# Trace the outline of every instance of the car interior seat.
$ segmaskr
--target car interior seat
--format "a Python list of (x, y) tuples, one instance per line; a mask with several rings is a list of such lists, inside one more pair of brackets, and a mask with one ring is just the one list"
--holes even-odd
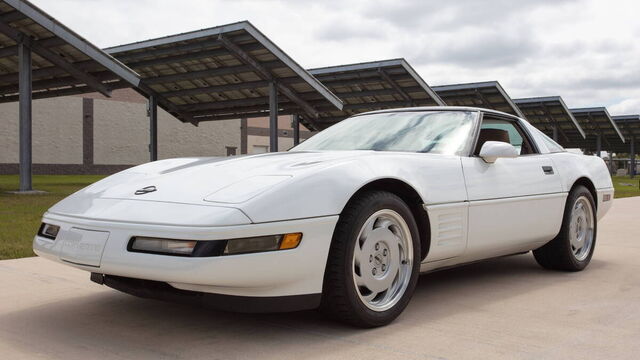
[(479, 155), (481, 149), (483, 144), (487, 141), (496, 141), (505, 142), (510, 144), (510, 138), (508, 130), (498, 129), (486, 128), (480, 130), (478, 141), (476, 147), (474, 154)]

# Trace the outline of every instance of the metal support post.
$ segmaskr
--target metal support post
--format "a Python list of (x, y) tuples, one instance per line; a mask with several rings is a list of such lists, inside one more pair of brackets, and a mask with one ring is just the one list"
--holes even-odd
[(293, 136), (293, 140), (294, 146), (299, 144), (300, 142), (300, 120), (298, 115), (292, 115), (292, 120)]
[(270, 152), (278, 152), (278, 98), (277, 85), (275, 81), (271, 81), (269, 84), (269, 109), (270, 147)]
[(18, 43), (19, 79), (19, 128), (20, 146), (19, 159), (20, 163), (19, 168), (19, 191), (32, 191), (32, 62), (31, 49), (23, 43)]
[(158, 133), (158, 124), (157, 120), (158, 112), (157, 98), (153, 95), (148, 97), (148, 114), (150, 122), (149, 131), (150, 129), (149, 147), (150, 157), (150, 161), (154, 161), (158, 160), (158, 143), (157, 139)]

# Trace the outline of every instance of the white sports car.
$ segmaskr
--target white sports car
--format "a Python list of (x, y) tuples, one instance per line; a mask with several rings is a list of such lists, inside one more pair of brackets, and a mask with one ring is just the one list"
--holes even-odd
[(38, 255), (91, 272), (92, 281), (138, 296), (209, 304), (232, 311), (292, 311), (319, 307), (336, 318), (362, 327), (386, 325), (402, 312), (412, 296), (419, 273), (490, 258), (533, 251), (536, 260), (545, 268), (572, 271), (585, 269), (595, 248), (597, 222), (610, 208), (614, 192), (608, 170), (600, 157), (571, 154), (524, 120), (504, 113), (476, 108), (430, 107), (375, 111), (348, 118), (286, 152), (227, 158), (187, 158), (163, 160), (138, 166), (106, 178), (66, 198), (47, 211), (32, 246)]

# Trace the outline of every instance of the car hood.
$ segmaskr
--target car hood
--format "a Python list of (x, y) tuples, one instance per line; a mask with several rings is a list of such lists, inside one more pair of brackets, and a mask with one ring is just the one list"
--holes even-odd
[(60, 214), (77, 213), (77, 207), (88, 208), (90, 204), (95, 204), (98, 199), (156, 202), (228, 207), (232, 207), (248, 201), (264, 192), (276, 187), (284, 186), (299, 175), (370, 153), (366, 151), (340, 152), (295, 152), (273, 153), (248, 156), (207, 158), (183, 158), (163, 160), (140, 165), (113, 175), (77, 192), (54, 206), (49, 212)]

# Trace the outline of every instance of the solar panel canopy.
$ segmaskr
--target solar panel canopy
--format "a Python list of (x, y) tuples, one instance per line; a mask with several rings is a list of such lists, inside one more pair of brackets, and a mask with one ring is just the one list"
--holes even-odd
[(438, 96), (404, 59), (391, 59), (387, 60), (310, 69), (309, 72), (319, 80), (343, 101), (344, 105), (342, 110), (325, 106), (321, 107), (322, 114), (319, 120), (320, 126), (324, 128), (355, 114), (368, 111), (393, 108), (424, 106), (441, 106), (446, 104)]
[(112, 89), (137, 86), (140, 80), (137, 74), (54, 19), (30, 3), (22, 0), (0, 0), (0, 102), (18, 101), (19, 73), (20, 64), (19, 57), (19, 49), (22, 48), (27, 64), (30, 56), (33, 95), (34, 99), (76, 94), (96, 91), (109, 96)]
[[(628, 115), (612, 116), (613, 120), (616, 124), (625, 137), (626, 142), (627, 143), (623, 145), (618, 143), (612, 151), (626, 153), (630, 152), (630, 146), (631, 142), (637, 142), (638, 139), (640, 139), (640, 115), (636, 114), (637, 115)], [(636, 153), (639, 149), (635, 149)]]
[(570, 144), (570, 147), (583, 148), (589, 151), (599, 151), (599, 143), (602, 150), (613, 150), (615, 147), (624, 145), (625, 139), (618, 127), (609, 114), (605, 107), (592, 107), (588, 108), (570, 109), (572, 114), (585, 132), (587, 138), (583, 141), (580, 141)]
[(548, 97), (541, 97), (514, 99), (513, 101), (520, 109), (530, 123), (563, 146), (569, 146), (577, 143), (585, 139), (586, 135), (584, 131), (567, 107), (563, 100), (560, 96), (550, 96)]
[(497, 81), (489, 81), (485, 82), (434, 86), (432, 88), (444, 101), (447, 105), (454, 106), (467, 106), (493, 109), (521, 117), (524, 117), (524, 115)]
[(267, 116), (269, 109), (269, 86), (273, 83), (279, 93), (278, 110), (280, 114), (299, 114), (311, 128), (319, 116), (319, 108), (342, 109), (342, 102), (323, 85), (247, 21), (104, 49), (142, 76), (141, 89), (157, 94), (158, 104), (184, 122), (193, 122)]

